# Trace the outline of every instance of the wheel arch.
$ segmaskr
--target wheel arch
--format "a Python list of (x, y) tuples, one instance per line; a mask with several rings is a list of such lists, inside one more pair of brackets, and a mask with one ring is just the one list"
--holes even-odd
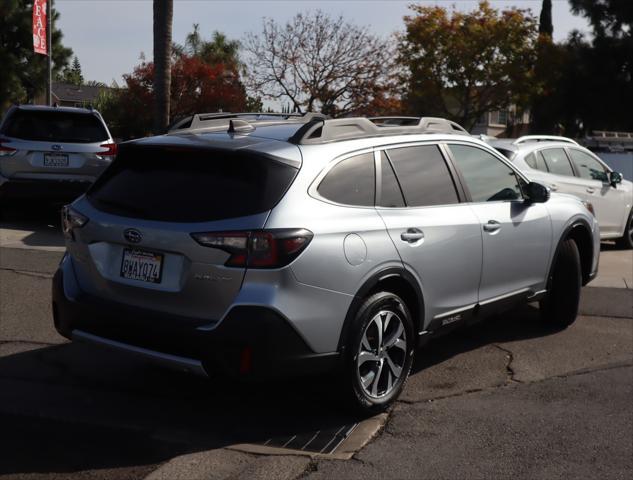
[(380, 291), (385, 291), (393, 293), (399, 296), (406, 304), (411, 313), (416, 334), (419, 332), (424, 320), (424, 304), (422, 291), (417, 281), (414, 276), (403, 268), (394, 267), (390, 267), (373, 274), (357, 291), (351, 304), (347, 312), (340, 334), (337, 351), (343, 352), (348, 339), (350, 328), (357, 313), (364, 300), (369, 296)]
[(591, 279), (591, 274), (594, 252), (594, 247), (593, 238), (590, 225), (583, 219), (577, 219), (565, 228), (558, 241), (554, 255), (552, 259), (548, 276), (548, 291), (551, 283), (553, 271), (557, 261), (563, 242), (569, 239), (574, 240), (579, 251), (581, 264), (582, 284), (584, 287)]

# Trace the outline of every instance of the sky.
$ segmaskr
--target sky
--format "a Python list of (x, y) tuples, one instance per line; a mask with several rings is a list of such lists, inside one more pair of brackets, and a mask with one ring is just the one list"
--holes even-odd
[[(143, 53), (148, 60), (152, 60), (152, 0), (54, 0), (54, 5), (61, 15), (59, 25), (64, 35), (63, 44), (72, 48), (80, 61), (84, 78), (111, 84), (113, 80), (122, 85), (122, 75), (131, 72)], [(319, 9), (333, 16), (342, 15), (348, 22), (369, 27), (376, 34), (385, 37), (403, 29), (403, 16), (407, 15), (412, 0), (274, 0), (174, 0), (173, 41), (183, 43), (193, 24), (197, 22), (204, 37), (209, 38), (214, 30), (222, 31), (231, 39), (242, 39), (247, 32), (260, 32), (263, 18), (271, 18), (278, 22), (285, 22), (297, 13)], [(554, 40), (564, 40), (573, 29), (587, 32), (589, 28), (586, 19), (572, 14), (567, 0), (553, 0)], [(524, 9), (530, 9), (538, 17), (542, 0), (491, 0), (493, 7), (502, 9), (513, 6)], [(478, 1), (450, 0), (415, 2), (423, 4), (455, 5), (457, 9), (467, 11), (476, 8)]]

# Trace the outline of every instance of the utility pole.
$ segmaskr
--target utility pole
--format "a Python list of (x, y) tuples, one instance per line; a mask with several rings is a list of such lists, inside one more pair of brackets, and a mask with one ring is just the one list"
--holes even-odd
[(47, 0), (46, 4), (47, 40), (47, 74), (46, 97), (47, 105), (52, 107), (52, 27), (53, 23), (52, 18), (52, 4), (53, 0)]

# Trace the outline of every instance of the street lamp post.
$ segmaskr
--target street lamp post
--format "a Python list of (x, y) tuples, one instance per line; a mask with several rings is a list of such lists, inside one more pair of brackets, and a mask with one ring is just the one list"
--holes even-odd
[(46, 101), (48, 106), (52, 106), (52, 23), (52, 4), (53, 0), (47, 0), (46, 5), (47, 39), (47, 74), (46, 97)]

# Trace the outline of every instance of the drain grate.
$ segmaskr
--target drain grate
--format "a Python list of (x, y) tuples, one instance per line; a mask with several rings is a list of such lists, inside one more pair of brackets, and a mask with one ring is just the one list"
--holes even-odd
[(338, 447), (351, 433), (359, 423), (354, 423), (328, 429), (302, 433), (285, 437), (270, 438), (259, 444), (265, 446), (290, 449), (316, 453), (329, 454), (333, 453)]

